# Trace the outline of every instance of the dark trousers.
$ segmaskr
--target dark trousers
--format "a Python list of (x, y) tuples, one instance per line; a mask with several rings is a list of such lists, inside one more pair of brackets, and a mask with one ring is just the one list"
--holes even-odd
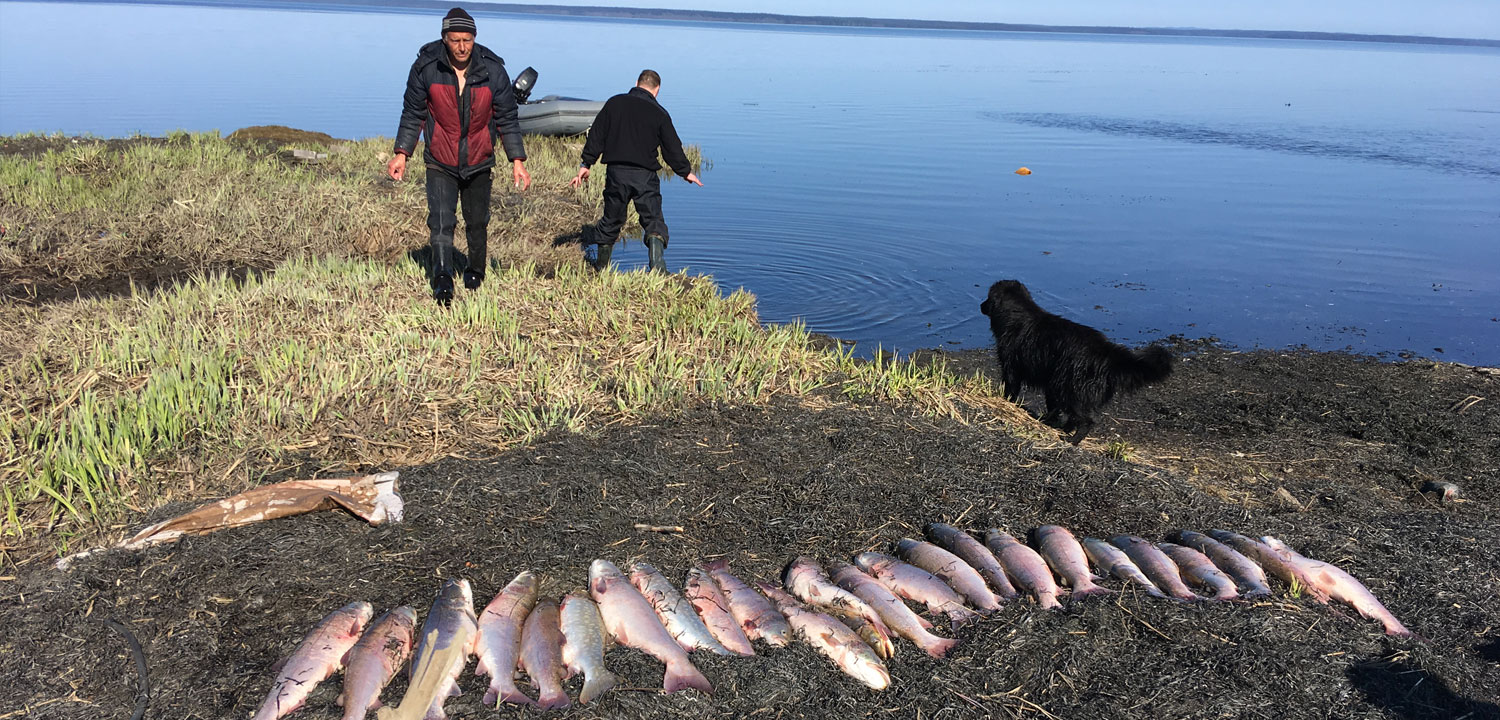
[(435, 273), (453, 274), (453, 238), (457, 222), (457, 210), (461, 203), (465, 223), (468, 246), (468, 267), (481, 275), (485, 273), (487, 257), (487, 228), (490, 218), (490, 204), (492, 184), (492, 173), (487, 171), (467, 179), (460, 179), (439, 170), (429, 167), (426, 174), (426, 190), (429, 209), (428, 221)]
[(660, 180), (656, 172), (642, 168), (616, 165), (607, 165), (603, 201), (603, 215), (596, 227), (596, 242), (600, 245), (612, 245), (618, 238), (626, 220), (629, 203), (633, 202), (646, 236), (659, 235), (666, 242), (668, 229), (662, 215), (662, 198), (660, 192)]

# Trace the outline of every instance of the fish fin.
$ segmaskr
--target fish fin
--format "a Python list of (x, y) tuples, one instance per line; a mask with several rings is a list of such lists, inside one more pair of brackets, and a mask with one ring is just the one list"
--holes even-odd
[(335, 702), (337, 706), (342, 707), (345, 705), (345, 699), (342, 693), (336, 697)]
[(703, 569), (709, 572), (728, 572), (728, 561), (724, 558), (719, 558), (703, 565)]
[(618, 677), (606, 670), (602, 670), (596, 677), (587, 677), (579, 696), (579, 703), (588, 704), (605, 692), (613, 688), (618, 682)]
[(930, 640), (925, 641), (922, 645), (922, 648), (926, 653), (935, 658), (942, 658), (957, 645), (958, 641), (955, 639), (945, 638), (929, 635)]
[(1038, 603), (1042, 609), (1061, 609), (1062, 607), (1061, 603), (1052, 595), (1043, 595), (1038, 598)]
[(544, 693), (540, 695), (536, 703), (539, 708), (545, 710), (550, 710), (566, 708), (571, 705), (571, 701), (564, 691), (559, 688), (554, 692), (550, 694)]
[(708, 695), (712, 695), (712, 687), (706, 677), (689, 661), (680, 661), (674, 664), (669, 664), (665, 672), (663, 687), (665, 693), (671, 694), (687, 688), (696, 689)]

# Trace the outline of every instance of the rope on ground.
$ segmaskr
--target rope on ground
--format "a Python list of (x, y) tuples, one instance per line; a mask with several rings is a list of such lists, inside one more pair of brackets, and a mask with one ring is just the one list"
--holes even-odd
[(107, 625), (123, 636), (134, 659), (138, 676), (138, 688), (135, 707), (131, 720), (143, 720), (149, 701), (149, 691), (148, 668), (144, 652), (137, 638), (121, 623), (111, 617), (104, 620)]

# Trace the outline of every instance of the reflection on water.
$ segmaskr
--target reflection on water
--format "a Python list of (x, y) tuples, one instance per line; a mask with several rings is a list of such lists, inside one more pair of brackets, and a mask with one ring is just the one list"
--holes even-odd
[[(1043, 127), (1190, 143), (1223, 145), (1252, 150), (1309, 155), (1322, 158), (1361, 160), (1415, 167), (1453, 173), (1464, 173), (1500, 179), (1500, 166), (1465, 159), (1475, 157), (1465, 154), (1455, 157), (1437, 157), (1405, 150), (1430, 149), (1440, 143), (1417, 134), (1395, 135), (1341, 135), (1339, 140), (1317, 138), (1311, 129), (1299, 128), (1300, 133), (1295, 135), (1266, 130), (1231, 129), (1152, 120), (1051, 113), (1008, 113), (1001, 116), (1006, 121)], [(1463, 147), (1449, 147), (1450, 152), (1463, 153)], [(1497, 155), (1482, 155), (1475, 159), (1496, 159)], [(1367, 140), (1367, 144), (1355, 143), (1350, 140)], [(1459, 138), (1453, 145), (1463, 145)]]
[[(1005, 277), (1025, 281), (1043, 306), (1131, 343), (1168, 335), (1213, 336), (1241, 346), (1348, 348), (1363, 352), (1405, 351), (1464, 362), (1500, 364), (1500, 50), (1354, 43), (747, 27), (572, 19), (477, 13), (481, 38), (515, 69), (538, 68), (538, 93), (602, 99), (627, 88), (642, 66), (662, 72), (664, 102), (684, 139), (701, 145), (713, 164), (701, 188), (664, 182), (665, 210), (673, 238), (666, 261), (756, 293), (761, 317), (887, 348), (982, 347), (991, 341), (978, 305), (988, 284)], [(117, 135), (284, 124), (351, 138), (394, 133), (405, 74), (417, 47), (435, 35), (439, 14), (0, 2), (0, 133), (37, 131)], [(60, 54), (48, 45), (55, 27), (68, 27), (74, 50)], [(635, 242), (615, 254), (625, 267), (645, 264)], [(57, 92), (57, 78), (80, 78), (87, 92)]]

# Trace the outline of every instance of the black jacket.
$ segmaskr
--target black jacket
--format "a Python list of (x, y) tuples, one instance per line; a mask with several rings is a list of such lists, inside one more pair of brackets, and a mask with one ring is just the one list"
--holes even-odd
[(482, 45), (474, 44), (462, 96), (457, 91), (457, 76), (450, 63), (444, 44), (439, 39), (421, 47), (409, 73), (394, 151), (408, 156), (412, 154), (419, 137), (426, 130), (424, 160), (430, 166), (461, 178), (473, 177), (495, 165), (494, 139), (498, 134), (508, 159), (526, 159), (512, 85), (501, 58)]
[(655, 171), (661, 169), (656, 156), (659, 145), (661, 156), (677, 175), (685, 177), (693, 171), (668, 113), (647, 90), (637, 87), (609, 99), (594, 120), (582, 152), (581, 162), (584, 167), (591, 167), (603, 154), (606, 164), (632, 166)]

